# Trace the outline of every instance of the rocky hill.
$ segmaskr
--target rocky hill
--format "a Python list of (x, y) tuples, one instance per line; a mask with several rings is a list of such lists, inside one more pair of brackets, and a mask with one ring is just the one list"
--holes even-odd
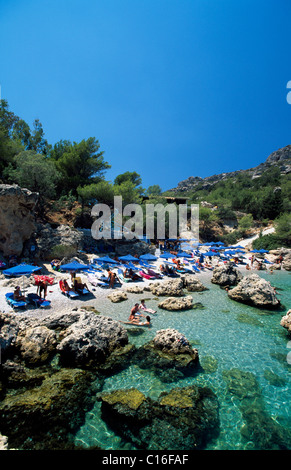
[(223, 173), (202, 178), (197, 176), (192, 176), (178, 183), (177, 187), (168, 190), (175, 193), (184, 193), (196, 189), (209, 189), (217, 182), (231, 178), (235, 178), (240, 174), (245, 174), (250, 175), (253, 179), (260, 177), (262, 173), (274, 165), (278, 166), (282, 174), (287, 174), (291, 172), (291, 145), (289, 145), (272, 152), (265, 161), (256, 167), (245, 170), (239, 170), (232, 172)]

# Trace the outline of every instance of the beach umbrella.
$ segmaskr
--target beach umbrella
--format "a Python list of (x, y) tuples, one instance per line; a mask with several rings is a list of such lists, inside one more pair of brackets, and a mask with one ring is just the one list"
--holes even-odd
[(183, 251), (188, 250), (193, 250), (193, 246), (192, 246), (188, 243), (189, 244), (185, 243), (182, 243), (180, 246)]
[(206, 256), (220, 256), (219, 253), (216, 253), (212, 251), (210, 251), (203, 254)]
[(172, 258), (176, 258), (176, 255), (169, 253), (165, 252), (159, 256), (161, 257), (159, 258), (165, 258), (167, 259)]
[(119, 262), (115, 260), (114, 260), (108, 256), (103, 256), (105, 257), (96, 258), (95, 261), (98, 262), (112, 264), (118, 264)]
[(139, 257), (139, 259), (144, 260), (152, 261), (157, 260), (157, 257), (149, 253), (142, 255)]
[(82, 264), (75, 261), (72, 262), (64, 265), (59, 266), (62, 271), (76, 271), (84, 269), (87, 269), (91, 266), (83, 264)]
[(180, 257), (192, 258), (192, 255), (186, 252), (182, 251), (183, 252), (179, 252), (178, 251), (177, 256)]
[(130, 254), (127, 255), (119, 257), (119, 260), (126, 261), (137, 261), (139, 260)]
[(34, 272), (41, 270), (41, 267), (35, 266), (34, 265), (20, 264), (20, 265), (7, 269), (3, 271), (4, 275), (10, 277), (17, 277), (25, 275), (30, 275)]
[(258, 249), (258, 253), (269, 253), (269, 251), (264, 249), (260, 249), (259, 251)]

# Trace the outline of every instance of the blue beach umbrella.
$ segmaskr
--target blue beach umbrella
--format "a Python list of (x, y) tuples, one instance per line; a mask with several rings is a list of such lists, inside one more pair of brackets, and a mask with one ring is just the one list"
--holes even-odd
[(180, 257), (192, 258), (191, 254), (181, 251), (183, 252), (179, 252), (178, 251), (177, 256)]
[(96, 263), (97, 262), (112, 264), (118, 264), (119, 262), (115, 260), (114, 260), (108, 256), (103, 256), (105, 257), (95, 258)]
[(172, 258), (176, 258), (176, 255), (166, 252), (165, 252), (159, 256), (161, 257), (159, 258), (163, 258), (167, 259)]
[(82, 264), (75, 261), (72, 262), (64, 265), (61, 265), (60, 267), (62, 271), (77, 271), (90, 268), (90, 266), (88, 265)]
[(157, 260), (157, 257), (149, 253), (142, 255), (139, 257), (139, 259), (144, 260), (152, 261)]
[(16, 277), (26, 275), (30, 275), (34, 272), (41, 270), (41, 267), (36, 266), (32, 265), (23, 264), (4, 270), (3, 272), (5, 276), (12, 277)]
[(220, 256), (219, 253), (216, 253), (212, 251), (210, 251), (203, 254), (206, 256)]
[(119, 257), (119, 260), (126, 261), (137, 261), (139, 260), (130, 254), (129, 254), (127, 255), (126, 255)]

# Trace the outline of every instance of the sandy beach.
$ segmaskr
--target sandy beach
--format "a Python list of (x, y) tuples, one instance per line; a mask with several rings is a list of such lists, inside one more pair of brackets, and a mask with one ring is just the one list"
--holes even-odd
[[(85, 273), (78, 273), (78, 277), (81, 277), (82, 282), (86, 283), (91, 293), (71, 299), (61, 293), (59, 285), (59, 280), (66, 279), (70, 286), (71, 280), (70, 273), (66, 272), (64, 273), (53, 270), (50, 263), (37, 264), (42, 267), (41, 273), (55, 278), (53, 284), (48, 286), (46, 299), (52, 303), (49, 308), (37, 308), (29, 304), (26, 309), (13, 310), (7, 302), (5, 298), (5, 294), (14, 290), (15, 286), (19, 285), (24, 295), (37, 292), (37, 288), (33, 277), (24, 276), (12, 278), (8, 278), (1, 274), (0, 283), (0, 311), (4, 313), (13, 312), (17, 315), (25, 315), (41, 317), (54, 312), (65, 312), (70, 313), (72, 309), (93, 308), (101, 313), (110, 311), (114, 311), (118, 309), (118, 303), (113, 303), (108, 297), (109, 294), (118, 290), (126, 291), (128, 287), (136, 286), (145, 287), (154, 282), (161, 282), (172, 279), (166, 276), (162, 279), (154, 280), (143, 279), (143, 281), (136, 282), (124, 283), (113, 288), (96, 286), (91, 285)], [(192, 275), (204, 282), (210, 281), (213, 272), (207, 268)], [(143, 294), (139, 294), (127, 293), (129, 301), (133, 302), (138, 301), (143, 297), (148, 297), (152, 294), (146, 290)], [(261, 272), (254, 268), (250, 271), (246, 270), (246, 265), (240, 264), (236, 266), (244, 274), (252, 272)], [(157, 272), (162, 260), (160, 259), (152, 263)], [(246, 253), (245, 257), (247, 261), (251, 254)], [(88, 255), (88, 262), (94, 255)], [(215, 259), (213, 266), (218, 265)], [(127, 307), (131, 309), (131, 304)]]

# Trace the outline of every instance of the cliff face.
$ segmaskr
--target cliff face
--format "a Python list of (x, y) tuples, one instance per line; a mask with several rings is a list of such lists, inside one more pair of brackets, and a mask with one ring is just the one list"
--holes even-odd
[(21, 188), (17, 185), (10, 185), (0, 184), (0, 250), (4, 256), (15, 255), (19, 256), (22, 252), (24, 242), (27, 241), (35, 230), (34, 210), (38, 199), (38, 193), (34, 193), (26, 189)]
[(248, 174), (253, 178), (257, 178), (267, 169), (274, 165), (278, 166), (282, 174), (286, 174), (291, 172), (291, 145), (279, 149), (270, 154), (264, 163), (262, 163), (256, 167), (246, 170), (239, 170), (232, 172), (218, 174), (203, 178), (196, 176), (195, 177), (191, 176), (185, 180), (179, 182), (176, 188), (170, 189), (170, 191), (177, 192), (186, 192), (195, 189), (199, 185), (200, 189), (209, 189), (214, 184), (222, 180), (233, 178), (240, 174)]

